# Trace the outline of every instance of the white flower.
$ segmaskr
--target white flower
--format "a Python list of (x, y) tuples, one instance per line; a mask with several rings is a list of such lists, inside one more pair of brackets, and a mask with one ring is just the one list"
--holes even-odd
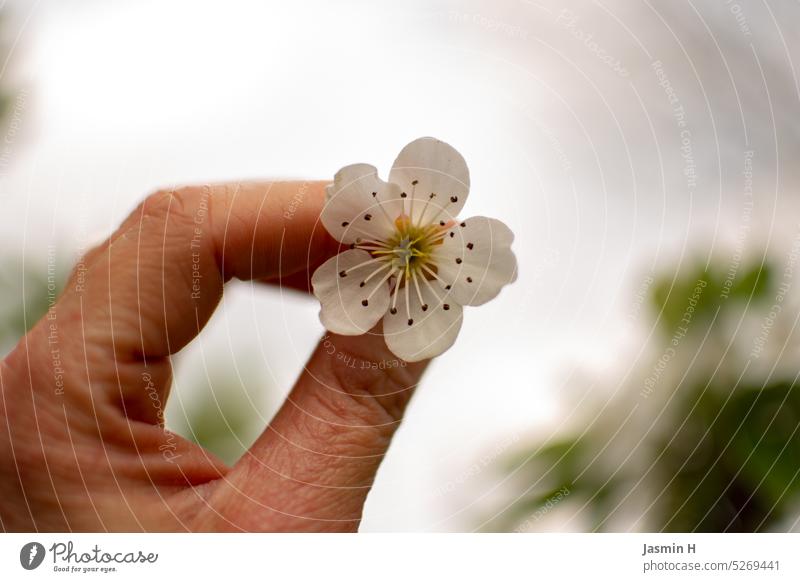
[(431, 138), (420, 138), (407, 145), (395, 160), (387, 182), (381, 181), (373, 165), (357, 164), (342, 168), (327, 189), (326, 204), (321, 215), (322, 223), (332, 236), (351, 248), (321, 264), (312, 277), (313, 292), (321, 302), (320, 320), (329, 331), (346, 335), (358, 335), (367, 332), (383, 317), (383, 334), (390, 351), (409, 363), (442, 354), (454, 343), (461, 326), (463, 305), (480, 305), (494, 298), (502, 287), (516, 279), (516, 259), (510, 248), (514, 234), (500, 221), (484, 217), (473, 217), (462, 221), (456, 217), (466, 202), (469, 189), (469, 173), (463, 157), (447, 143)]

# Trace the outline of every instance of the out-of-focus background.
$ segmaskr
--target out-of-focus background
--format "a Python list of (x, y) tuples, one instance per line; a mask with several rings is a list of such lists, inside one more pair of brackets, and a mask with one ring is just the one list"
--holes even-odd
[[(39, 318), (78, 256), (110, 233), (145, 194), (164, 185), (271, 177), (331, 178), (342, 165), (364, 161), (387, 172), (399, 148), (418, 136), (434, 135), (461, 150), (471, 168), (472, 188), (465, 214), (496, 216), (512, 226), (520, 268), (518, 282), (485, 307), (468, 310), (457, 345), (432, 365), (385, 460), (366, 507), (363, 531), (800, 531), (800, 337), (799, 112), (800, 4), (794, 1), (558, 2), (548, 0), (367, 2), (8, 0), (0, 4), (0, 356)], [(220, 310), (198, 340), (175, 358), (177, 377), (167, 413), (169, 427), (234, 461), (272, 417), (322, 332), (313, 299), (241, 282), (229, 286)]]

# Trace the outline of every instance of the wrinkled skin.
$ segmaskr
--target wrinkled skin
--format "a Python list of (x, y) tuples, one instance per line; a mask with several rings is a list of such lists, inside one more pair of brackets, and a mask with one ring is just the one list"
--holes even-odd
[(151, 194), (106, 242), (85, 255), (54, 307), (20, 342), (0, 365), (0, 523), (5, 531), (356, 531), (372, 481), (426, 363), (395, 367), (347, 366), (339, 353), (370, 364), (396, 360), (380, 336), (330, 336), (313, 353), (283, 407), (246, 455), (231, 468), (197, 445), (164, 430), (162, 412), (168, 396), (172, 373), (170, 358), (198, 334), (220, 301), (225, 282), (233, 278), (264, 281), (307, 291), (310, 273), (340, 248), (317, 221), (324, 202), (323, 183), (282, 182), (191, 187)]

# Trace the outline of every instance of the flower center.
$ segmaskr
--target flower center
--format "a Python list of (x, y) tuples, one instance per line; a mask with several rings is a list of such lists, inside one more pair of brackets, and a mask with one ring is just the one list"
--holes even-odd
[[(410, 308), (409, 297), (411, 292), (415, 293), (419, 301), (422, 311), (427, 311), (429, 306), (424, 300), (421, 290), (423, 286), (428, 288), (433, 297), (439, 298), (439, 293), (434, 290), (430, 280), (439, 279), (433, 256), (434, 249), (441, 244), (453, 222), (443, 222), (424, 225), (415, 225), (407, 215), (402, 214), (394, 220), (395, 231), (384, 240), (359, 239), (351, 247), (367, 251), (371, 254), (371, 259), (340, 272), (340, 278), (369, 265), (373, 269), (360, 283), (360, 288), (365, 288), (372, 279), (382, 274), (377, 284), (366, 289), (361, 305), (368, 308), (370, 299), (380, 286), (389, 281), (393, 286), (390, 313), (396, 315), (398, 297), (401, 291), (405, 294), (406, 311), (409, 326), (413, 325)], [(449, 310), (449, 305), (445, 304), (443, 308)]]
[(406, 236), (400, 240), (394, 251), (397, 255), (396, 259), (399, 265), (403, 267), (409, 266), (414, 256), (419, 254), (419, 253), (412, 244), (410, 237)]
[(424, 226), (414, 225), (406, 215), (402, 215), (394, 221), (396, 229), (393, 235), (385, 241), (386, 252), (377, 251), (377, 256), (383, 254), (391, 258), (393, 267), (403, 270), (408, 275), (412, 275), (425, 267), (431, 266), (434, 248), (442, 242), (445, 230), (444, 225), (428, 225)]

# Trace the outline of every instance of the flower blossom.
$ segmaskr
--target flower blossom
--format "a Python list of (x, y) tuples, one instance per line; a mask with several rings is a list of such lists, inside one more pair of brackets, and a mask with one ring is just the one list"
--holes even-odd
[(313, 291), (321, 303), (320, 320), (329, 331), (345, 335), (358, 335), (368, 332), (383, 318), (383, 335), (390, 350), (405, 361), (413, 362), (439, 355), (453, 345), (462, 325), (463, 306), (481, 305), (497, 296), (502, 287), (516, 279), (516, 259), (510, 247), (514, 235), (506, 225), (495, 219), (478, 216), (461, 220), (457, 217), (466, 202), (469, 189), (469, 171), (463, 158), (451, 145), (427, 136), (411, 142), (397, 156), (386, 183), (379, 178), (375, 167), (365, 164), (350, 165), (340, 169), (326, 191), (326, 203), (321, 215), (322, 224), (332, 236), (350, 248), (328, 260), (317, 269), (312, 278)]

